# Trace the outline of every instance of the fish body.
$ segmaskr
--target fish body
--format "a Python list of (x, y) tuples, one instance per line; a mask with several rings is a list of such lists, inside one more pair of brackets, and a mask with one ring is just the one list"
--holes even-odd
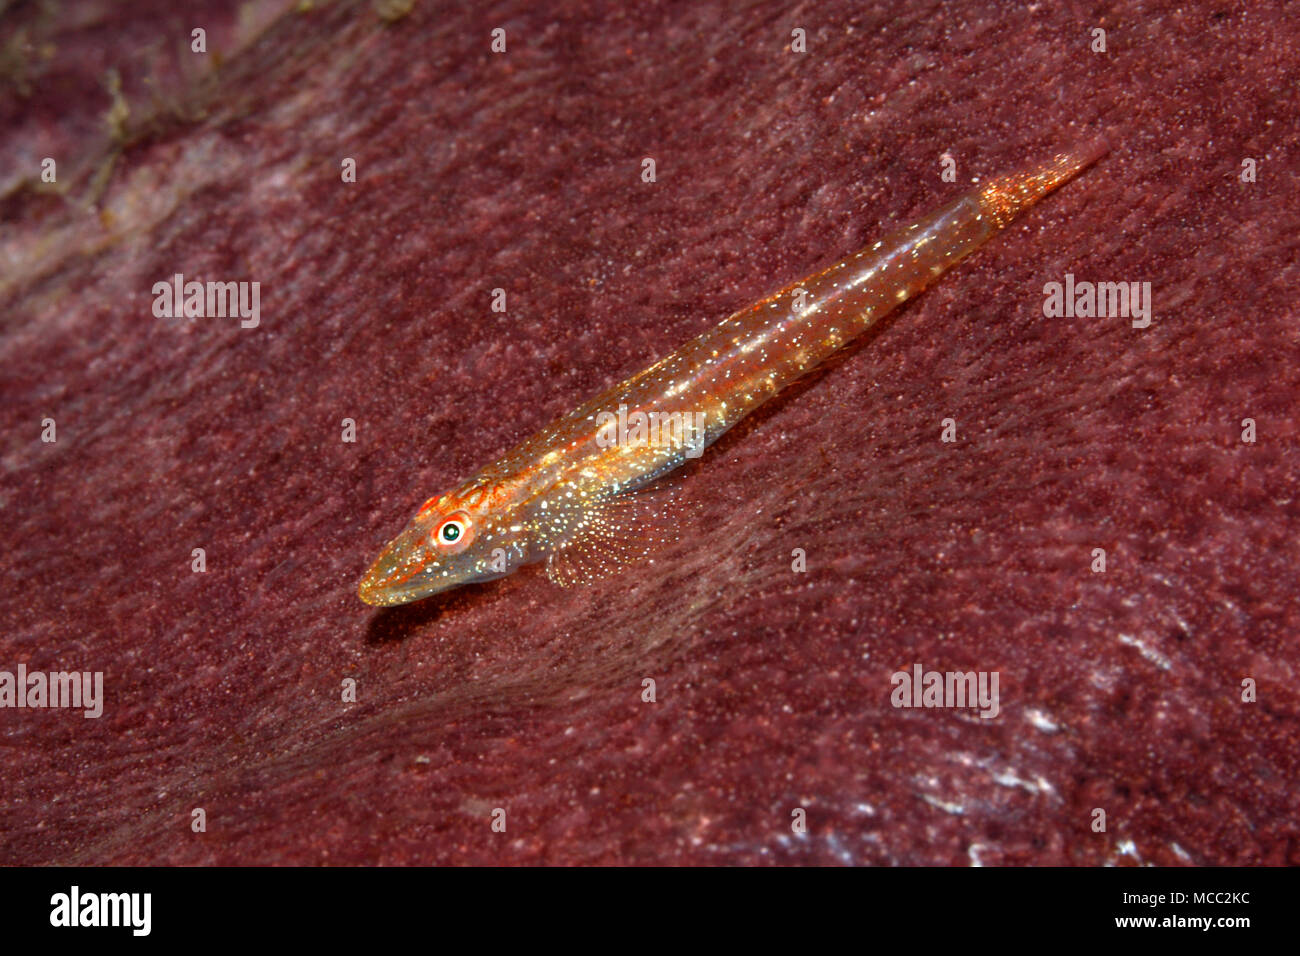
[(451, 491), (427, 500), (403, 532), (384, 549), (359, 584), (359, 597), (368, 604), (384, 606), (406, 603), (470, 582), (502, 577), (524, 564), (545, 559), (551, 579), (565, 585), (593, 580), (646, 554), (655, 539), (637, 494), (646, 484), (683, 465), (756, 408), (828, 358), (1005, 227), (1017, 213), (1081, 171), (1106, 150), (1099, 142), (1060, 154), (1047, 161), (992, 180), (824, 270), (797, 281), (729, 317), (644, 370), (610, 388), (531, 437)]

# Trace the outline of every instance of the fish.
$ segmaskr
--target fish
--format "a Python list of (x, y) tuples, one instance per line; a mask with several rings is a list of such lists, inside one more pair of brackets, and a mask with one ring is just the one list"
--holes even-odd
[(736, 312), (666, 356), (550, 424), (449, 491), (426, 499), (399, 535), (388, 543), (360, 580), (357, 594), (365, 604), (384, 607), (410, 603), (466, 584), (502, 578), (526, 564), (545, 561), (548, 578), (563, 587), (592, 583), (645, 559), (672, 534), (671, 508), (650, 492), (657, 480), (687, 463), (753, 411), (837, 352), (1007, 226), (1019, 213), (1088, 167), (1108, 150), (1100, 138), (989, 180), (855, 253)]

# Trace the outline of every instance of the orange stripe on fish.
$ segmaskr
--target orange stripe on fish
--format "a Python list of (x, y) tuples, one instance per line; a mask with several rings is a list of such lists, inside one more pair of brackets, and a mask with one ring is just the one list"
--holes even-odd
[(410, 602), (466, 583), (498, 578), (530, 562), (546, 560), (549, 578), (563, 585), (592, 581), (649, 553), (655, 533), (637, 489), (682, 465), (769, 398), (818, 365), (1005, 227), (1018, 213), (1095, 161), (1107, 148), (1099, 142), (1064, 152), (1045, 162), (994, 179), (866, 248), (737, 312), (646, 369), (616, 385), (551, 424), (448, 493), (428, 499), (400, 535), (388, 544), (359, 583), (359, 597), (368, 604), (386, 606)]

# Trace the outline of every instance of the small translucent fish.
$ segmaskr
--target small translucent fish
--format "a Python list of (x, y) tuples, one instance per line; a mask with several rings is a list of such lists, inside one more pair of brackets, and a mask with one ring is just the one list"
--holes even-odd
[(1006, 226), (1018, 213), (1073, 176), (1106, 152), (1099, 142), (1064, 152), (1045, 162), (993, 179), (868, 247), (736, 313), (647, 368), (557, 420), (454, 489), (426, 501), (400, 535), (388, 544), (359, 583), (359, 597), (378, 607), (411, 602), (460, 585), (505, 576), (528, 562), (546, 561), (549, 578), (565, 586), (595, 580), (644, 556), (670, 530), (660, 507), (647, 507), (643, 486), (686, 463), (754, 409), (818, 365)]

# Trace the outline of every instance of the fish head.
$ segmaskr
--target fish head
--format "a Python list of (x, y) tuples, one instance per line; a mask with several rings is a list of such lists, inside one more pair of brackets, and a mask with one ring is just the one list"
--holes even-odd
[(507, 575), (521, 563), (524, 555), (522, 527), (514, 524), (504, 487), (481, 479), (472, 481), (452, 492), (427, 500), (403, 531), (386, 546), (359, 583), (358, 594), (362, 601), (373, 606), (391, 606), (412, 602), (464, 584), (489, 580)]

